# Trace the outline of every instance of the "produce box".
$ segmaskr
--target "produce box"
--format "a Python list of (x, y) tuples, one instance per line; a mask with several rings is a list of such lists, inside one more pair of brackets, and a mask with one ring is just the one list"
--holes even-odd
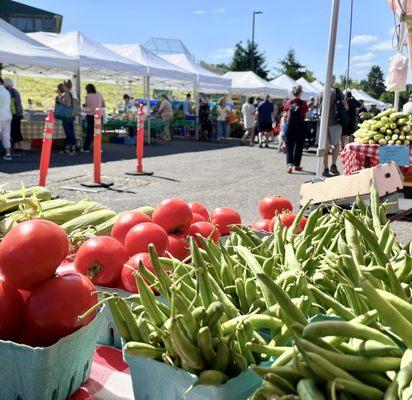
[(6, 400), (64, 400), (78, 389), (84, 382), (88, 380), (97, 338), (102, 322), (102, 312), (99, 312), (90, 324), (63, 338), (53, 345), (45, 348), (35, 348), (7, 341), (0, 341), (0, 398)]
[[(133, 356), (129, 356), (125, 354), (125, 360), (129, 367), (132, 380), (134, 396), (139, 400), (219, 400), (246, 400), (257, 388), (261, 384), (262, 379), (250, 370), (245, 371), (236, 377), (231, 379), (223, 385), (215, 386), (206, 386), (202, 385), (196, 386), (186, 393), (187, 389), (196, 382), (197, 377), (184, 370), (174, 368), (169, 365), (159, 361)], [(271, 365), (272, 361), (262, 363), (263, 367)]]
[[(102, 320), (101, 327), (98, 334), (97, 343), (103, 345), (105, 345), (117, 348), (122, 348), (121, 337), (114, 322), (109, 306), (105, 306), (101, 312), (102, 316)], [(126, 298), (133, 294), (124, 290), (119, 289), (96, 286), (96, 288), (99, 292), (98, 295), (99, 301), (102, 300), (102, 292), (113, 294), (117, 294), (122, 297)]]
[(351, 175), (345, 176), (343, 175), (330, 178), (320, 182), (309, 182), (302, 185), (300, 192), (300, 204), (304, 206), (310, 199), (315, 204), (334, 202), (339, 204), (346, 203), (351, 203), (358, 195), (362, 196), (369, 195), (372, 182), (375, 182), (380, 197), (386, 196), (395, 193), (403, 188), (403, 178), (398, 166), (393, 162), (380, 165), (375, 167), (366, 169), (362, 169)]

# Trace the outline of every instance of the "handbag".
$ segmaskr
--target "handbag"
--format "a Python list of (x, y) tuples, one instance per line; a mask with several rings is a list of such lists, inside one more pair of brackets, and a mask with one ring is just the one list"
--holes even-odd
[(63, 120), (65, 119), (69, 119), (73, 117), (73, 111), (72, 107), (69, 107), (62, 104), (58, 102), (56, 102), (54, 112), (54, 118), (57, 119)]

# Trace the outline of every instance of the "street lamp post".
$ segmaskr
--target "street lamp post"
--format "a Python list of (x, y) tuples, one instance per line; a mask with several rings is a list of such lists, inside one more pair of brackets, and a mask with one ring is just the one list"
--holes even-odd
[(253, 11), (253, 15), (252, 32), (252, 39), (251, 58), (251, 62), (250, 60), (251, 66), (251, 71), (255, 72), (254, 71), (254, 45), (255, 27), (255, 15), (263, 14), (263, 12), (261, 11)]

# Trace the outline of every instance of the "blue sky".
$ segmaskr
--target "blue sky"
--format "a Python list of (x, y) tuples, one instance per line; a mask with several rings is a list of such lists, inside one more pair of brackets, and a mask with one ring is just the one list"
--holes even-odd
[[(267, 0), (246, 1), (242, 0), (189, 0), (156, 0), (151, 2), (132, 0), (98, 0), (21, 0), (25, 3), (59, 13), (63, 15), (63, 31), (79, 30), (94, 40), (104, 43), (127, 43), (136, 42), (143, 43), (152, 37), (159, 37), (181, 39), (197, 59), (215, 63), (230, 61), (235, 43), (241, 40), (245, 41), (251, 37), (252, 10), (263, 11), (263, 15), (257, 15), (256, 22), (255, 40), (266, 54), (269, 66), (274, 76), (276, 63), (290, 48), (295, 48), (298, 60), (311, 69), (320, 80), (324, 79), (330, 17), (331, 0), (297, 0), (293, 1)], [(388, 68), (387, 59), (393, 54), (392, 43), (393, 15), (385, 0), (354, 0), (354, 15), (351, 75), (356, 79), (363, 78), (374, 63), (380, 65), (386, 74)], [(349, 0), (341, 0), (340, 15), (335, 64), (335, 74), (339, 75), (345, 73), (349, 26)]]

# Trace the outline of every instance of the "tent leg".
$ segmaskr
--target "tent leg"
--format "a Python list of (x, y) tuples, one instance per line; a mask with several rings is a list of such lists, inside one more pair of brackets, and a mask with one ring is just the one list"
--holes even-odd
[(394, 107), (397, 112), (399, 109), (400, 92), (399, 91), (395, 91), (394, 98)]
[(197, 142), (199, 139), (199, 82), (197, 81), (198, 82), (194, 82), (193, 87), (195, 103), (195, 138)]
[(151, 122), (150, 118), (151, 114), (150, 95), (150, 77), (148, 76), (144, 78), (145, 82), (145, 90), (146, 104), (147, 114), (146, 119), (147, 119), (148, 139), (148, 144), (151, 144)]
[(326, 80), (324, 88), (322, 110), (319, 138), (319, 143), (317, 151), (317, 164), (315, 181), (320, 181), (323, 167), (323, 160), (326, 147), (328, 126), (330, 103), (332, 78), (335, 52), (337, 31), (339, 15), (339, 8), (340, 0), (332, 0), (332, 5), (331, 20), (329, 38), (328, 55), (326, 75)]

